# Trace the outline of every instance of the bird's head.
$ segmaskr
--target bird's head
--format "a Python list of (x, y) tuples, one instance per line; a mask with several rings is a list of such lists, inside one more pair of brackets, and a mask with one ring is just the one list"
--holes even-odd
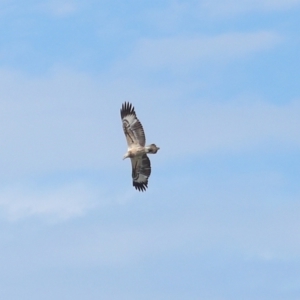
[(160, 148), (155, 145), (156, 144), (151, 144), (148, 148), (148, 152), (153, 154), (157, 153), (157, 152)]

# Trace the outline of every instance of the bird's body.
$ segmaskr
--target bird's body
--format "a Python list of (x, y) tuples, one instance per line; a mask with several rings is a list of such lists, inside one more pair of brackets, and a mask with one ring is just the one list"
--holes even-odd
[(124, 159), (127, 158), (132, 158), (137, 156), (141, 156), (146, 153), (144, 147), (136, 146), (138, 147), (132, 147), (128, 148), (128, 149), (125, 155), (124, 154)]
[(148, 186), (148, 179), (151, 173), (151, 165), (147, 153), (155, 154), (160, 149), (154, 143), (145, 147), (145, 140), (146, 142), (144, 131), (142, 126), (136, 115), (134, 108), (131, 104), (126, 102), (122, 105), (121, 112), (121, 118), (122, 120), (124, 133), (128, 144), (128, 149), (123, 158), (130, 158), (132, 165), (132, 173), (133, 185), (137, 190), (141, 191), (145, 191)]
[(151, 145), (143, 147), (139, 145), (133, 146), (128, 148), (128, 149), (125, 155), (124, 154), (124, 159), (128, 157), (131, 158), (135, 157), (142, 156), (145, 154), (150, 153), (154, 154), (161, 148), (156, 147), (156, 145), (155, 144), (151, 144)]

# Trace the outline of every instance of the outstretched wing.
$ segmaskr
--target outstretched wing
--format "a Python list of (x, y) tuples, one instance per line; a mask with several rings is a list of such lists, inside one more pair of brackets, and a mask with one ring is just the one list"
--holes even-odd
[(137, 145), (139, 145), (143, 147), (145, 146), (145, 136), (143, 128), (140, 122), (136, 116), (136, 114), (134, 108), (131, 103), (127, 103), (125, 102), (122, 106), (120, 113), (121, 113), (121, 117), (123, 125), (123, 128), (127, 142), (128, 146)]
[(149, 159), (147, 155), (145, 154), (142, 156), (131, 158), (132, 168), (132, 173), (133, 185), (137, 190), (141, 191), (145, 191), (148, 186), (147, 187), (148, 181), (149, 176), (150, 178), (151, 170), (151, 164)]

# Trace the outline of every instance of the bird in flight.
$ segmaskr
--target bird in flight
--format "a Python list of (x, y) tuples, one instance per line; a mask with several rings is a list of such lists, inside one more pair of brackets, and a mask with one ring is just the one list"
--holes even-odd
[(128, 149), (123, 158), (123, 159), (130, 158), (132, 166), (132, 173), (133, 185), (137, 190), (141, 191), (145, 191), (148, 186), (148, 179), (151, 173), (151, 164), (149, 159), (147, 153), (155, 154), (160, 148), (153, 144), (146, 146), (145, 145), (146, 140), (144, 130), (141, 124), (136, 115), (133, 105), (129, 102), (125, 102), (122, 106), (120, 111), (123, 127), (124, 132), (128, 145)]

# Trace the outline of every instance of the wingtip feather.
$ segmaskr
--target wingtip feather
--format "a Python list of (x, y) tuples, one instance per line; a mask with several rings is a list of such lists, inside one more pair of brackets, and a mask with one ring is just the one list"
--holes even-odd
[(136, 190), (143, 192), (147, 190), (146, 189), (148, 188), (148, 182), (144, 183), (143, 181), (143, 183), (133, 182), (133, 186), (134, 186)]
[(134, 107), (130, 102), (124, 102), (122, 105), (122, 107), (120, 111), (121, 117), (122, 119), (128, 115), (136, 115)]

